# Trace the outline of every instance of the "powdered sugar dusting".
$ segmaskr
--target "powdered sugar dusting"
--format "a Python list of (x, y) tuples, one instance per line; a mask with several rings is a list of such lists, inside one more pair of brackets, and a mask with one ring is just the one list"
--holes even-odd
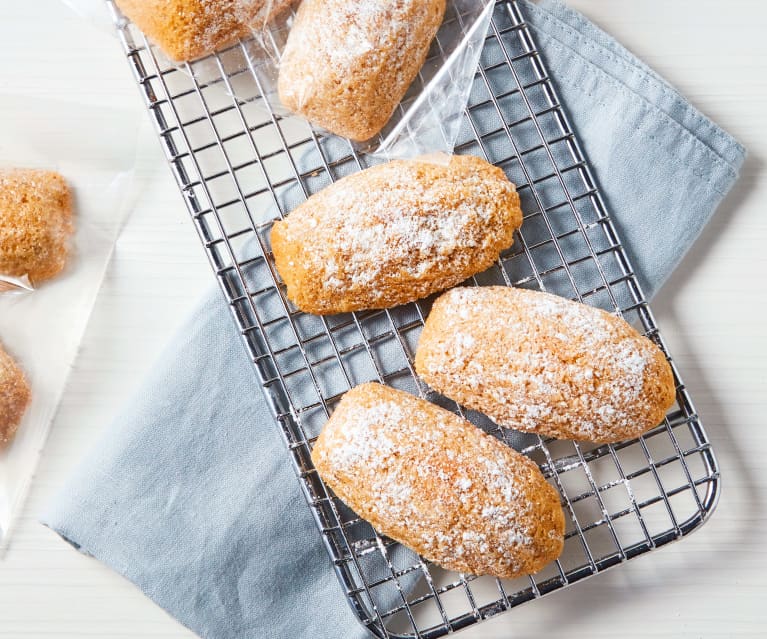
[(396, 429), (402, 425), (405, 415), (397, 404), (390, 402), (383, 402), (376, 405), (358, 408), (352, 415), (355, 423), (355, 429), (339, 432), (334, 443), (335, 449), (334, 453), (337, 463), (348, 466), (364, 465), (375, 469), (379, 469), (386, 465), (390, 457), (396, 452), (397, 448), (394, 442), (380, 425), (387, 424)]
[(313, 456), (319, 471), (344, 501), (388, 535), (405, 540), (425, 555), (445, 565), (470, 561), (474, 571), (481, 565), (495, 564), (493, 570), (509, 574), (524, 569), (526, 563), (535, 553), (535, 528), (539, 523), (531, 491), (551, 490), (540, 476), (540, 485), (531, 482), (531, 462), (451, 413), (398, 391), (370, 384), (351, 391), (355, 400), (344, 401), (325, 428)]
[[(412, 5), (418, 3), (387, 0), (367, 0), (351, 6), (345, 2), (333, 2), (327, 3), (326, 19), (315, 25), (316, 31), (315, 37), (320, 44), (320, 49), (317, 53), (327, 60), (336, 73), (340, 75), (348, 73), (356, 68), (363, 57), (371, 67), (382, 62), (383, 52), (389, 48), (403, 52), (410, 50), (414, 31), (411, 27)], [(344, 34), (343, 47), (335, 46), (335, 36), (339, 31)]]
[(434, 339), (421, 339), (418, 359), (419, 373), (435, 388), (469, 406), (485, 412), (500, 424), (516, 429), (547, 433), (567, 433), (574, 438), (598, 440), (612, 432), (635, 429), (638, 420), (651, 411), (646, 394), (648, 380), (657, 373), (657, 347), (634, 331), (624, 322), (600, 310), (544, 293), (504, 288), (457, 288), (445, 294), (435, 306), (433, 321), (448, 327)]
[(458, 489), (464, 491), (470, 489), (473, 483), (470, 479), (464, 477), (459, 479), (455, 484)]
[[(343, 179), (330, 186), (291, 213), (282, 225), (286, 242), (302, 248), (301, 257), (305, 272), (311, 274), (310, 286), (324, 289), (316, 295), (334, 305), (341, 299), (355, 300), (358, 308), (374, 308), (409, 301), (454, 284), (488, 267), (513, 240), (513, 232), (521, 220), (514, 186), (501, 174), (494, 173), (490, 166), (475, 158), (454, 158), (448, 167), (413, 161), (389, 163)], [(388, 299), (406, 294), (407, 289), (410, 299)]]
[[(307, 69), (302, 70), (295, 69), (290, 74), (294, 81), (290, 86), (290, 93), (298, 97), (299, 106), (312, 99), (315, 92), (324, 90), (326, 76), (344, 79), (365, 68), (373, 70), (384, 68), (395, 71), (392, 80), (395, 85), (408, 84), (411, 79), (402, 75), (406, 57), (419, 45), (420, 31), (415, 26), (426, 22), (432, 10), (424, 0), (368, 0), (351, 4), (342, 0), (324, 0), (321, 4), (314, 0), (306, 0), (304, 8), (299, 10), (295, 29), (302, 37), (289, 38), (284, 54), (284, 60), (290, 60), (309, 47), (313, 59), (322, 61), (322, 78), (318, 78)], [(304, 14), (319, 12), (323, 19), (311, 21), (310, 29), (303, 26)]]
[[(428, 273), (443, 271), (446, 263), (451, 260), (453, 268), (464, 269), (472, 258), (475, 249), (490, 243), (493, 239), (486, 228), (493, 211), (468, 199), (453, 207), (448, 207), (424, 194), (414, 193), (406, 172), (393, 170), (391, 175), (392, 189), (361, 196), (356, 184), (342, 181), (326, 194), (324, 206), (338, 214), (333, 218), (324, 218), (325, 232), (346, 239), (347, 243), (342, 260), (335, 260), (316, 265), (316, 270), (331, 289), (336, 288), (329, 278), (342, 270), (345, 276), (343, 282), (362, 289), (372, 288), (390, 269), (393, 264), (399, 265), (399, 275), (416, 280)], [(424, 195), (422, 202), (415, 206), (414, 195)]]

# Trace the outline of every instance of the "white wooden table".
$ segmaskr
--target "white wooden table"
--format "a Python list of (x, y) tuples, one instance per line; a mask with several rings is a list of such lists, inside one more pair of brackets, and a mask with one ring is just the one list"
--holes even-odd
[[(765, 284), (767, 277), (766, 159), (767, 153), (767, 6), (761, 1), (665, 0), (572, 0), (572, 4), (594, 18), (669, 79), (708, 114), (743, 141), (751, 151), (742, 178), (688, 258), (655, 301), (655, 311), (717, 450), (725, 488), (717, 514), (701, 531), (688, 539), (466, 632), (463, 637), (547, 636), (584, 637), (640, 636), (659, 637), (767, 636), (767, 472), (764, 461), (767, 450), (767, 346)], [(13, 543), (0, 567), (0, 637), (50, 638), (191, 637), (189, 633), (122, 578), (75, 551), (36, 522), (36, 515), (101, 428), (107, 425), (201, 292), (212, 282), (207, 263), (174, 184), (147, 126), (143, 133), (138, 163), (139, 189), (134, 212), (120, 240)], [(137, 91), (115, 41), (83, 23), (55, 0), (0, 3), (0, 91), (35, 97), (78, 99), (94, 104), (141, 109)], [(88, 132), (86, 120), (61, 123)], [(17, 126), (26, 124), (21, 109)]]

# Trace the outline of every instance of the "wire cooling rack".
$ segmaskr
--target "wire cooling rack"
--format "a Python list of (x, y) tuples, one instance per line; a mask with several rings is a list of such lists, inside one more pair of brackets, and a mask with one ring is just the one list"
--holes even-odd
[[(287, 299), (273, 266), (268, 240), (271, 222), (332, 181), (368, 166), (371, 160), (338, 139), (324, 138), (296, 119), (283, 119), (271, 110), (243, 44), (179, 69), (166, 62), (112, 6), (124, 49), (158, 132), (162, 146), (282, 432), (293, 463), (344, 590), (358, 618), (378, 637), (439, 637), (565, 587), (687, 535), (705, 521), (719, 498), (719, 472), (711, 447), (676, 369), (677, 401), (662, 424), (639, 439), (609, 446), (547, 439), (500, 430), (474, 413), (465, 416), (533, 458), (561, 495), (567, 521), (565, 549), (560, 559), (536, 575), (511, 581), (448, 572), (421, 559), (375, 531), (346, 508), (324, 485), (311, 465), (310, 447), (344, 391), (361, 382), (375, 380), (417, 393), (463, 414), (459, 407), (421, 386), (413, 373), (413, 354), (430, 300), (389, 310), (319, 318), (300, 313)], [(545, 290), (620, 314), (666, 350), (594, 182), (518, 3), (498, 0), (455, 152), (479, 155), (503, 168), (518, 187), (526, 217), (513, 245), (489, 271), (473, 278), (475, 284), (503, 284)], [(205, 73), (196, 73), (195, 65), (205, 64)]]

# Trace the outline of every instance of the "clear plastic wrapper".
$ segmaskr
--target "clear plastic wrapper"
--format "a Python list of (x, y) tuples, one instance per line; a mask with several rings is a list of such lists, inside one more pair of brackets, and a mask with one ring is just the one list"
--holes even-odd
[(17, 276), (5, 274), (0, 270), (0, 294), (7, 293), (5, 294), (13, 293), (28, 292), (34, 290), (34, 288), (27, 274), (25, 274), (19, 277)]
[[(351, 142), (357, 151), (378, 154), (388, 159), (412, 157), (435, 152), (452, 152), (457, 135), (461, 116), (466, 105), (492, 12), (493, 0), (447, 0), (444, 17), (429, 47), (426, 59), (381, 132), (366, 140)], [(287, 12), (255, 33), (254, 37), (239, 47), (187, 64), (184, 69), (193, 74), (200, 83), (210, 83), (221, 77), (222, 69), (239, 80), (229, 83), (228, 90), (241, 100), (264, 99), (264, 107), (277, 116), (299, 118), (280, 100), (280, 71), (296, 13)], [(351, 32), (338, 39), (339, 47), (347, 47), (346, 57), (365, 56), (378, 44), (365, 32)], [(363, 86), (360, 91), (360, 109), (366, 110), (374, 99)], [(314, 121), (311, 126), (317, 131), (326, 132)], [(304, 47), (303, 36), (293, 47)], [(318, 61), (317, 68), (321, 69), (325, 63), (324, 59)], [(250, 72), (237, 74), (238, 68), (246, 69)], [(396, 28), (388, 36), (396, 39)], [(407, 33), (402, 42), (411, 40)], [(309, 59), (313, 53), (310, 49), (306, 54)], [(303, 106), (299, 98), (297, 107)]]
[[(429, 47), (425, 63), (420, 68), (382, 130), (368, 139), (351, 142), (356, 151), (379, 155), (386, 159), (405, 158), (435, 152), (452, 152), (492, 13), (494, 0), (447, 0), (444, 16)], [(254, 5), (261, 7), (244, 38), (234, 45), (226, 43), (215, 53), (182, 64), (173, 58), (185, 48), (164, 34), (149, 39), (164, 45), (152, 47), (161, 67), (192, 75), (201, 87), (216, 87), (244, 102), (255, 101), (277, 117), (302, 119), (283, 104), (280, 98), (280, 70), (299, 3), (292, 3), (292, 9), (278, 11), (276, 17), (268, 21), (264, 18), (289, 3), (285, 0), (266, 0), (266, 4), (251, 0), (239, 0), (239, 10), (233, 13), (244, 15), (253, 14)], [(379, 20), (375, 24), (386, 24), (390, 32), (377, 42), (365, 28), (350, 28), (333, 40), (339, 45), (324, 52), (330, 57), (340, 55), (365, 57), (384, 43), (391, 49), (410, 45), (421, 22), (417, 20)], [(359, 92), (359, 111), (375, 110), (380, 99), (382, 111), (391, 111), (380, 91), (371, 89), (380, 78), (374, 78), (368, 87), (352, 87)], [(158, 31), (155, 12), (147, 22), (148, 4), (124, 0), (123, 7), (141, 21), (135, 7), (138, 3), (146, 31)], [(92, 19), (100, 14), (92, 0), (65, 0), (66, 4)], [(378, 0), (368, 3), (345, 3), (346, 10), (371, 15)], [(413, 15), (418, 15), (418, 8), (427, 2), (391, 2), (391, 5), (415, 7)], [(307, 114), (315, 131), (326, 133), (319, 123), (320, 119)], [(300, 94), (291, 106), (298, 111), (304, 111)], [(308, 41), (304, 53), (311, 61), (314, 46)], [(327, 65), (321, 55), (316, 68), (320, 74)], [(201, 13), (201, 21), (215, 22), (209, 12)], [(291, 48), (302, 50), (303, 38)], [(354, 110), (350, 108), (346, 118), (354, 119)], [(142, 44), (143, 37), (137, 32), (137, 44)], [(382, 16), (391, 13), (390, 7), (385, 7)], [(216, 39), (206, 35), (212, 44)]]
[[(55, 171), (63, 176), (73, 193), (74, 232), (66, 265), (59, 275), (32, 287), (26, 278), (6, 278), (0, 289), (0, 342), (24, 373), (31, 390), (31, 398), (14, 438), (0, 450), (0, 547), (5, 547), (15, 519), (23, 503), (101, 284), (119, 232), (127, 214), (137, 148), (138, 114), (71, 103), (3, 94), (0, 103), (0, 168), (31, 168)], [(94, 134), (83, 138), (83, 126)], [(23, 126), (19, 126), (18, 115), (24, 113)]]

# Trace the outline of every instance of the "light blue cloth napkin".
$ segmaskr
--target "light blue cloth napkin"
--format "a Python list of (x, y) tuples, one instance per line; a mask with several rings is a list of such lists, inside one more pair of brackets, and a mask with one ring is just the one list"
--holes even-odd
[(525, 11), (556, 87), (590, 163), (644, 291), (651, 298), (686, 253), (735, 181), (745, 157), (745, 149), (728, 134), (696, 109), (664, 80), (611, 37), (581, 15), (555, 0), (546, 0), (538, 5), (525, 1)]
[[(95, 557), (138, 585), (149, 597), (201, 636), (214, 638), (351, 638), (368, 636), (347, 605), (286, 454), (285, 445), (271, 417), (223, 300), (216, 290), (205, 300), (157, 363), (149, 378), (50, 506), (42, 521), (83, 552)], [(572, 123), (575, 127), (646, 292), (654, 293), (688, 249), (735, 180), (744, 157), (743, 147), (693, 108), (665, 82), (602, 31), (558, 2), (547, 1), (536, 6), (526, 2), (523, 6)]]

